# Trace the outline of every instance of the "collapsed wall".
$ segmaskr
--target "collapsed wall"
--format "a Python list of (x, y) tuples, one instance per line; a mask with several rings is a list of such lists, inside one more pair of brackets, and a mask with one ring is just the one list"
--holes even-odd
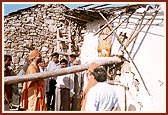
[[(165, 60), (165, 50), (166, 44), (165, 46), (166, 41), (165, 36), (165, 22), (164, 24), (165, 17), (164, 10), (164, 5), (160, 5), (160, 8), (157, 13), (157, 8), (150, 9), (145, 13), (146, 8), (141, 8), (136, 11), (129, 19), (129, 20), (121, 24), (113, 34), (112, 39), (112, 48), (111, 55), (116, 54), (122, 54), (121, 49), (122, 51), (121, 45), (117, 39), (116, 35), (120, 36), (120, 33), (126, 33), (127, 38), (130, 38), (136, 36), (134, 40), (130, 43), (127, 49), (135, 64), (132, 63), (128, 55), (124, 50), (124, 57), (130, 60), (131, 71), (135, 74), (134, 78), (139, 80), (139, 91), (137, 92), (133, 89), (130, 88), (127, 92), (127, 109), (124, 108), (125, 104), (122, 99), (121, 102), (121, 108), (123, 111), (129, 109), (129, 104), (131, 105), (130, 107), (137, 111), (146, 111), (150, 112), (152, 111), (161, 112), (165, 112), (166, 108), (165, 103), (166, 82), (165, 77), (166, 79)], [(98, 35), (93, 34), (98, 31), (98, 28), (103, 24), (108, 23), (102, 19), (102, 21), (95, 21), (91, 23), (87, 24), (87, 28), (86, 33), (84, 37), (84, 43), (81, 51), (82, 63), (88, 62), (88, 61), (96, 59), (98, 56)], [(122, 16), (111, 23), (116, 27), (128, 16)], [(128, 75), (124, 72), (123, 76), (126, 75), (125, 78), (121, 80), (125, 81), (123, 82), (133, 83), (131, 79), (126, 79), (126, 76), (128, 77), (132, 74)], [(124, 98), (124, 95), (121, 96), (121, 91), (123, 95), (124, 93), (123, 88), (116, 87), (120, 89), (119, 91), (120, 99)], [(133, 108), (132, 104), (136, 106), (136, 108)], [(141, 28), (143, 29), (141, 31), (137, 30)], [(136, 67), (138, 68), (139, 72), (137, 71)], [(156, 100), (160, 100), (157, 103)], [(146, 84), (147, 90), (145, 87)], [(87, 48), (87, 44), (89, 44), (88, 46)], [(143, 80), (145, 83), (144, 85)], [(135, 34), (132, 33), (135, 32)], [(156, 13), (156, 18), (155, 16)]]

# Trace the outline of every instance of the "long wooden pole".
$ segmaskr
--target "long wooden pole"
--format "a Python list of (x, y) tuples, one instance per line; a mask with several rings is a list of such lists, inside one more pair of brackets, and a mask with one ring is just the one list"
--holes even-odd
[[(146, 9), (141, 17), (141, 21), (138, 29), (140, 29), (142, 25), (143, 21), (145, 18), (147, 11), (149, 7), (149, 5), (147, 5)], [(137, 38), (138, 37), (134, 38), (134, 41), (130, 51), (130, 56), (133, 50), (137, 39)], [(131, 37), (135, 32), (136, 31), (132, 32), (132, 33), (129, 38), (131, 38)], [(137, 25), (137, 27), (138, 27), (138, 26)], [(134, 58), (133, 57), (133, 59), (134, 59)]]
[(113, 34), (116, 34), (116, 37), (119, 42), (122, 46), (125, 51), (129, 57), (129, 58), (137, 71), (139, 75), (144, 86), (150, 97), (150, 95), (149, 90), (148, 90), (146, 85), (141, 74), (133, 60), (130, 55), (126, 48), (119, 38), (116, 33)]
[(105, 26), (107, 26), (116, 19), (125, 12), (121, 12), (121, 13), (112, 19), (101, 28), (93, 35), (96, 35), (105, 28), (107, 27)]
[[(130, 41), (127, 41), (125, 45), (124, 44), (125, 48), (127, 48), (134, 38), (137, 37), (137, 36), (141, 31), (151, 20), (155, 20), (153, 19), (155, 18), (157, 14), (160, 9), (160, 7), (156, 9), (154, 13), (153, 13), (151, 18), (147, 20), (145, 24), (138, 30), (137, 31), (134, 36), (133, 36), (128, 40)], [(154, 21), (152, 21), (152, 22), (153, 22)]]
[(98, 57), (97, 60), (93, 61), (94, 62), (79, 65), (70, 67), (64, 68), (58, 70), (50, 71), (39, 73), (25, 75), (17, 76), (8, 76), (4, 77), (4, 84), (9, 84), (22, 82), (27, 81), (40, 79), (44, 79), (52, 77), (55, 77), (67, 74), (70, 74), (76, 72), (80, 72), (85, 70), (88, 69), (89, 65), (92, 63), (96, 63), (100, 65), (111, 64), (115, 63), (119, 63), (123, 60), (118, 56), (115, 56), (111, 57)]
[(113, 29), (103, 40), (107, 39), (118, 27), (126, 21), (129, 20), (129, 19), (133, 13), (131, 14), (121, 22), (115, 27)]
[(139, 45), (133, 56), (133, 58), (134, 60), (135, 56), (140, 48), (140, 47), (142, 44), (151, 26), (153, 22), (156, 17), (157, 13), (158, 14), (160, 7), (155, 11), (155, 15), (154, 13), (153, 18), (151, 22), (150, 23), (150, 24), (147, 29), (144, 36)]

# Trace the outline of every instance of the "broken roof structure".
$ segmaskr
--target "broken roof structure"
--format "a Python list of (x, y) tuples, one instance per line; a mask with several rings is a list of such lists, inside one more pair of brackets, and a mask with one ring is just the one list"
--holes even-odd
[[(131, 62), (132, 66), (131, 67), (141, 81), (141, 85), (145, 89), (140, 91), (148, 93), (144, 95), (140, 98), (147, 96), (149, 101), (143, 102), (145, 107), (144, 108), (148, 110), (164, 110), (163, 108), (157, 109), (156, 105), (165, 105), (164, 100), (165, 98), (160, 99), (159, 96), (164, 97), (165, 95), (164, 87), (157, 86), (156, 83), (158, 82), (165, 81), (165, 57), (161, 59), (162, 61), (161, 63), (157, 63), (157, 69), (153, 67), (153, 63), (156, 63), (156, 60), (160, 60), (157, 55), (165, 56), (165, 37), (164, 8), (164, 4), (153, 4), (153, 7), (149, 4), (136, 4), (117, 7), (106, 7), (110, 4), (105, 4), (94, 7), (92, 3), (87, 5), (83, 6), (73, 9), (68, 10), (64, 15), (74, 20), (79, 20), (79, 22), (86, 23), (87, 27), (81, 52), (81, 59), (83, 63), (96, 59), (99, 55), (97, 53), (98, 45), (102, 45), (104, 40), (107, 40), (108, 37), (111, 37), (112, 43), (111, 55), (116, 55), (120, 54), (127, 58)], [(111, 30), (106, 35), (103, 40), (99, 43), (99, 38), (101, 33), (107, 26), (111, 26)], [(152, 87), (157, 87), (163, 93), (157, 94), (157, 91), (152, 88), (151, 85), (152, 81), (155, 85)], [(160, 102), (156, 104), (152, 104), (155, 98), (159, 98)], [(123, 41), (122, 37), (124, 32), (125, 37)], [(159, 49), (154, 46), (162, 46)], [(111, 44), (111, 40), (109, 43)], [(152, 70), (156, 70), (155, 72)], [(157, 74), (157, 76), (153, 74)]]
[(69, 17), (83, 21), (88, 23), (89, 22), (93, 22), (95, 20), (99, 20), (103, 18), (101, 17), (100, 13), (104, 14), (102, 15), (107, 18), (112, 16), (115, 17), (118, 13), (122, 12), (122, 14), (126, 14), (135, 12), (137, 8), (138, 9), (146, 6), (145, 4), (129, 5), (117, 7), (108, 6), (112, 4), (106, 4), (94, 6), (94, 4), (89, 4), (87, 5), (81, 6), (74, 9), (70, 9), (64, 13), (68, 15), (65, 16), (68, 16), (69, 14)]

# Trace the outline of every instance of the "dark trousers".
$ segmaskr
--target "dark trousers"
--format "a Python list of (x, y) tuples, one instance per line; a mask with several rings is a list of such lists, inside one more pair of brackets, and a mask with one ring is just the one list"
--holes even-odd
[(55, 88), (56, 81), (53, 79), (52, 78), (49, 82), (49, 92), (47, 94), (47, 109), (49, 110), (52, 109), (50, 110), (55, 110), (55, 90), (56, 86)]
[[(47, 95), (47, 108), (50, 109), (50, 107), (52, 111), (53, 110), (55, 109), (55, 90), (50, 90)], [(51, 99), (52, 99), (52, 100), (51, 101)]]
[(61, 96), (61, 105), (60, 110), (63, 111), (70, 111), (70, 89), (65, 88), (61, 88), (61, 92), (60, 90)]
[(81, 109), (81, 98), (72, 98), (72, 106), (71, 110), (74, 111), (80, 111)]

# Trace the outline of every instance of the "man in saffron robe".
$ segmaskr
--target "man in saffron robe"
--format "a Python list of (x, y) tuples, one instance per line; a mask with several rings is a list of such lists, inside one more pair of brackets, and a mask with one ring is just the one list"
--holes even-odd
[[(24, 82), (23, 85), (21, 101), (20, 105), (22, 109), (25, 109), (27, 111), (45, 111), (46, 109), (44, 93), (45, 81), (40, 79), (41, 80), (36, 80)], [(31, 61), (31, 63), (27, 69), (26, 74), (32, 74), (40, 72), (40, 70), (38, 65), (39, 61), (40, 63), (42, 58), (40, 52), (36, 49), (31, 52), (30, 51), (29, 58)]]

